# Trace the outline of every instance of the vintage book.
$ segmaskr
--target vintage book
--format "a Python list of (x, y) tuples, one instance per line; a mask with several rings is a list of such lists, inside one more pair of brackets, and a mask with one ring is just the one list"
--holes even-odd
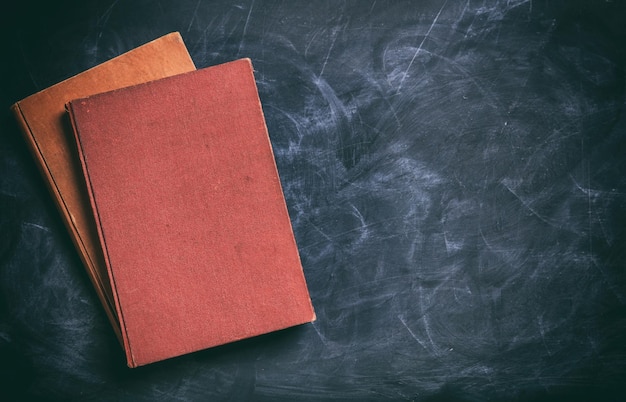
[(309, 322), (315, 319), (270, 142), (250, 60), (239, 60), (72, 101), (68, 105), (77, 147), (111, 282), (129, 367), (134, 367)]
[(27, 142), (49, 188), (101, 301), (117, 335), (122, 340), (111, 288), (85, 186), (81, 167), (76, 155), (72, 132), (67, 117), (65, 106), (67, 102), (73, 99), (189, 71), (196, 70), (179, 33), (171, 33), (141, 46), (30, 96), (14, 104), (12, 108)]

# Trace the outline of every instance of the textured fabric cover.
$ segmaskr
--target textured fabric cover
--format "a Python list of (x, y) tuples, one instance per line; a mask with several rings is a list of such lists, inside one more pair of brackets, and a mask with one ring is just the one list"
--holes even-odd
[(87, 181), (118, 309), (129, 366), (133, 367), (311, 321), (314, 316), (260, 104), (250, 60), (243, 59), (232, 62), (74, 101), (69, 106), (82, 164)]

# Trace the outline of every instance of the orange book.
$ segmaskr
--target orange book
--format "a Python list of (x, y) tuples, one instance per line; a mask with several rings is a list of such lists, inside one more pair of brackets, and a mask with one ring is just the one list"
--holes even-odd
[(113, 295), (104, 261), (79, 162), (77, 158), (71, 128), (67, 120), (65, 104), (72, 99), (194, 70), (194, 65), (179, 33), (171, 33), (141, 46), (30, 96), (14, 104), (12, 108), (32, 153), (42, 173), (101, 301), (118, 337), (122, 341), (119, 322), (115, 311)]
[(133, 367), (309, 322), (315, 319), (265, 123), (250, 60), (241, 60), (71, 101), (68, 107), (80, 159), (112, 288), (129, 366)]

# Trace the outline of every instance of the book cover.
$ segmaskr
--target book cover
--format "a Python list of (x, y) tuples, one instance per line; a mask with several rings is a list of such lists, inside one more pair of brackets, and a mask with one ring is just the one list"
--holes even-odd
[(76, 142), (112, 286), (129, 367), (134, 367), (203, 349), (313, 321), (315, 316), (307, 288), (268, 134), (250, 60), (241, 59), (235, 61), (72, 101), (68, 105)]
[(65, 104), (72, 99), (194, 70), (194, 65), (179, 33), (175, 32), (163, 36), (32, 95), (12, 105), (12, 109), (37, 164), (43, 175), (91, 280), (118, 337), (122, 341), (120, 329), (105, 265), (79, 162), (76, 155), (71, 128), (67, 120)]

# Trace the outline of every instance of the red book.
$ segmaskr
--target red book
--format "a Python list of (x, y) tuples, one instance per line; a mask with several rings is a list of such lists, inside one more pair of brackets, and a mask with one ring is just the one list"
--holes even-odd
[(313, 321), (315, 316), (305, 281), (259, 99), (250, 60), (242, 59), (228, 63), (71, 101), (68, 106), (80, 158), (114, 295), (129, 366), (134, 367), (203, 349)]

